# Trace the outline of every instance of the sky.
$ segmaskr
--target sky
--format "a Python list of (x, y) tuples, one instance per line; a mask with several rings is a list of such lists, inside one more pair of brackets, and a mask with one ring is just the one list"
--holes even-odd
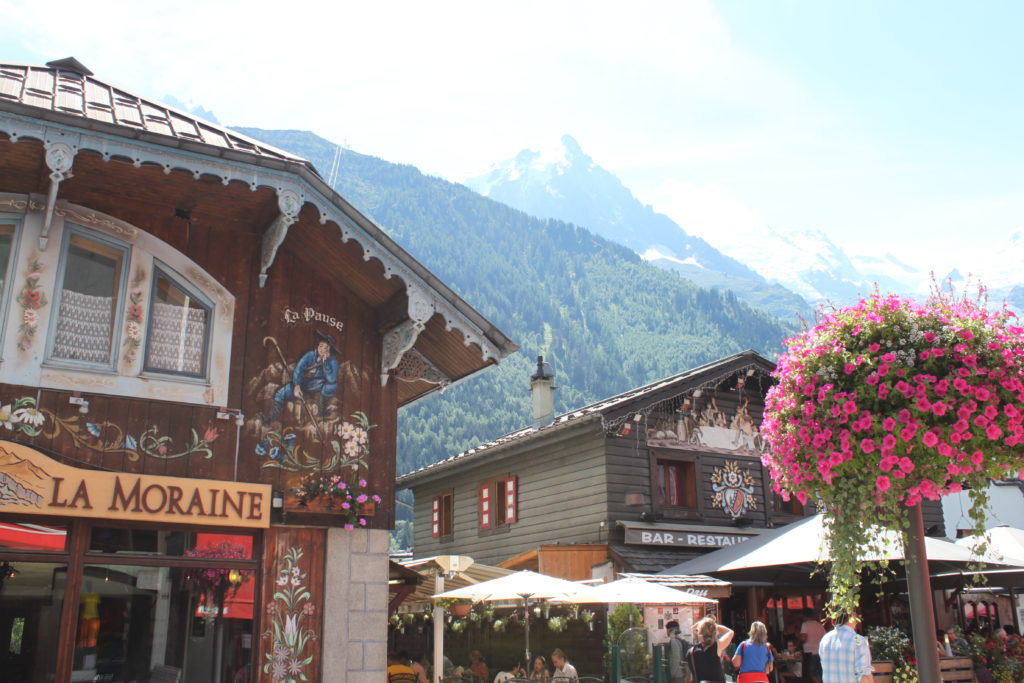
[(168, 95), (206, 107), (225, 125), (306, 129), (351, 148), (458, 182), (474, 176), (525, 148), (544, 148), (568, 132), (597, 163), (618, 175), (637, 197), (713, 243), (753, 229), (819, 230), (852, 253), (891, 254), (924, 269), (984, 270), (986, 258), (1024, 224), (1024, 136), (1024, 90), (1020, 86), (1024, 3), (1012, 1), (752, 0), (578, 1), (294, 2), (75, 2), (52, 0), (41, 17), (37, 1), (0, 0), (4, 26), (0, 60), (39, 63), (74, 55), (102, 79), (154, 99)]

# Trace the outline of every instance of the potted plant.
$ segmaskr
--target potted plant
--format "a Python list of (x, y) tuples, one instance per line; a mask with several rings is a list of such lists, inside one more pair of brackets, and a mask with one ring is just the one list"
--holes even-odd
[(895, 671), (907, 664), (906, 656), (911, 647), (910, 639), (905, 633), (895, 626), (878, 626), (868, 629), (868, 635), (872, 657), (877, 662), (891, 662)]
[(446, 598), (438, 600), (434, 603), (446, 609), (452, 617), (460, 618), (468, 616), (472, 609), (472, 601), (465, 599)]
[(293, 492), (301, 507), (311, 511), (338, 514), (343, 517), (343, 526), (348, 529), (367, 526), (367, 517), (373, 516), (376, 504), (380, 503), (382, 499), (378, 494), (369, 494), (367, 490), (368, 482), (364, 479), (354, 479), (348, 482), (339, 475), (316, 471), (308, 474), (302, 479), (300, 485), (294, 488)]

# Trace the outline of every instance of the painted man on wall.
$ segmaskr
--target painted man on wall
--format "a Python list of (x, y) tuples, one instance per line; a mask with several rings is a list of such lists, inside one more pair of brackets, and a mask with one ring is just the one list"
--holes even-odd
[(315, 405), (320, 416), (325, 413), (328, 402), (336, 393), (338, 380), (339, 362), (335, 356), (340, 355), (332, 336), (313, 330), (317, 341), (316, 347), (306, 352), (296, 364), (292, 373), (292, 381), (280, 387), (273, 396), (273, 405), (267, 420), (272, 421), (278, 418), (287, 402), (299, 401), (307, 411)]

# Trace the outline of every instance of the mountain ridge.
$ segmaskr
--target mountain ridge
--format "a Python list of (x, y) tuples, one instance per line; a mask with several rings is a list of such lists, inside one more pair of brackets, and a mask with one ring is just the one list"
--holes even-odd
[(594, 161), (571, 135), (563, 135), (558, 147), (543, 151), (524, 149), (512, 159), (494, 164), (487, 173), (467, 180), (466, 185), (480, 193), (538, 217), (564, 220), (586, 228), (605, 238), (629, 247), (659, 267), (676, 272), (701, 286), (733, 290), (744, 301), (787, 320), (810, 315), (811, 309), (807, 302), (777, 283), (771, 283), (754, 269), (697, 236), (688, 233), (668, 216), (639, 201), (619, 179)]
[[(349, 201), (521, 346), (522, 351), (488, 372), (400, 411), (399, 472), (407, 472), (530, 424), (528, 381), (537, 354), (544, 354), (558, 375), (556, 410), (563, 412), (750, 347), (770, 357), (795, 329), (746, 304), (730, 292), (706, 289), (645, 263), (636, 252), (562, 220), (539, 219), (478, 194), (464, 186), (423, 174), (410, 165), (396, 164), (343, 149), (335, 188)], [(309, 132), (239, 128), (239, 132), (307, 158), (321, 169), (328, 168), (339, 146)]]

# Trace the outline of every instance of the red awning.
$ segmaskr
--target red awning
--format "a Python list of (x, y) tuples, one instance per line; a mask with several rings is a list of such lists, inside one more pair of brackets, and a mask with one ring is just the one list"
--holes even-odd
[(66, 544), (67, 530), (63, 528), (56, 528), (33, 524), (0, 523), (0, 547), (30, 550), (64, 551)]

